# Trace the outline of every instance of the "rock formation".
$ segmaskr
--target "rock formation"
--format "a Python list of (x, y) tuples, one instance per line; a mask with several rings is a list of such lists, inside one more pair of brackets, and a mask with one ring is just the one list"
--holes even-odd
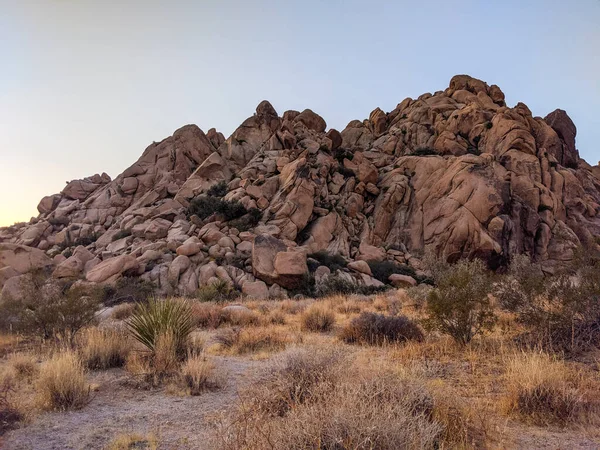
[[(252, 296), (280, 296), (302, 284), (307, 268), (307, 255), (321, 251), (342, 255), (351, 263), (345, 273), (358, 283), (377, 285), (365, 261), (390, 260), (424, 270), (417, 256), (429, 251), (449, 260), (480, 257), (494, 269), (507, 264), (513, 255), (526, 253), (543, 265), (545, 272), (552, 272), (573, 258), (573, 251), (578, 245), (595, 246), (600, 229), (600, 169), (581, 160), (575, 145), (576, 127), (564, 110), (558, 109), (543, 118), (533, 116), (525, 104), (507, 107), (501, 89), (465, 75), (457, 75), (446, 90), (403, 100), (388, 114), (377, 107), (365, 121), (352, 120), (342, 132), (327, 128), (325, 120), (313, 111), (285, 111), (281, 117), (266, 100), (228, 139), (212, 128), (206, 134), (195, 125), (184, 126), (167, 139), (149, 146), (139, 160), (112, 181), (105, 173), (69, 182), (62, 192), (42, 198), (38, 208), (41, 215), (27, 223), (0, 229), (0, 285), (30, 270), (51, 265), (57, 278), (81, 278), (93, 283), (111, 283), (123, 276), (138, 276), (155, 283), (163, 293), (191, 294), (202, 285), (221, 279)], [(189, 203), (223, 180), (227, 185), (224, 201), (237, 201), (248, 210), (258, 210), (259, 222), (248, 229), (218, 213), (204, 218), (188, 214)], [(399, 275), (388, 281), (396, 285), (412, 285), (414, 281)]]

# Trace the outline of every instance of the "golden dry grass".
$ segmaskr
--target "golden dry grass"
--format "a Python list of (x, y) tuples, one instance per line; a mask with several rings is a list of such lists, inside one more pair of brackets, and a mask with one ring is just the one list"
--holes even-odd
[(256, 327), (237, 329), (223, 329), (214, 337), (218, 347), (217, 351), (223, 351), (226, 353), (235, 355), (254, 354), (258, 353), (264, 355), (283, 350), (291, 343), (298, 340), (283, 326), (268, 326), (264, 327)]
[(224, 377), (211, 357), (203, 355), (192, 355), (183, 364), (181, 368), (181, 378), (190, 395), (199, 395), (205, 391), (219, 389), (224, 385)]
[(122, 303), (124, 304), (116, 305), (112, 313), (112, 318), (116, 320), (124, 320), (130, 317), (133, 313), (136, 307), (136, 303)]
[(110, 329), (100, 329), (95, 327), (91, 327), (83, 331), (79, 339), (80, 343), (79, 352), (82, 360), (87, 367), (91, 369), (104, 369), (123, 366), (132, 347), (132, 343), (127, 333), (118, 330)]
[(33, 355), (29, 353), (24, 353), (23, 352), (11, 354), (8, 358), (8, 364), (14, 371), (15, 375), (19, 378), (31, 379), (38, 371), (38, 358)]
[(508, 360), (505, 377), (506, 387), (503, 405), (506, 412), (537, 424), (566, 424), (581, 418), (588, 412), (590, 405), (583, 401), (583, 393), (580, 385), (582, 380), (581, 374), (569, 367), (566, 362), (544, 353), (526, 353), (522, 352), (515, 355)]
[(145, 436), (135, 433), (132, 434), (123, 434), (118, 436), (114, 439), (111, 442), (106, 448), (106, 450), (131, 450), (135, 449), (146, 450), (157, 450), (159, 442), (155, 435), (151, 434)]
[(309, 306), (302, 314), (300, 319), (301, 325), (301, 329), (305, 331), (320, 332), (327, 332), (332, 330), (335, 323), (335, 313), (331, 310), (329, 305), (318, 302)]
[(36, 392), (38, 396), (38, 401), (41, 408), (49, 410), (62, 410), (79, 408), (85, 405), (89, 400), (90, 387), (87, 383), (83, 365), (77, 354), (70, 350), (66, 350), (57, 353), (49, 360), (42, 365), (39, 378), (36, 381)]

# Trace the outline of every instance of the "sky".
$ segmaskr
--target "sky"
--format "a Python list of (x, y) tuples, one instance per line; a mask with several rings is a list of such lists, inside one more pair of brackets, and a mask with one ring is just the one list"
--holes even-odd
[(67, 181), (105, 172), (114, 178), (137, 159), (148, 145), (166, 137), (185, 124), (194, 123), (205, 131), (214, 127), (227, 136), (267, 98), (281, 115), (285, 110), (310, 108), (324, 117), (328, 126), (342, 130), (350, 120), (366, 118), (376, 106), (390, 112), (404, 98), (445, 89), (454, 74), (467, 74), (502, 87), (509, 107), (524, 101), (534, 114), (542, 117), (557, 108), (565, 109), (578, 127), (577, 143), (581, 156), (594, 165), (600, 157), (600, 0), (555, 1), (489, 0), (350, 1), (335, 0), (271, 1), (113, 0), (0, 0), (0, 227), (38, 215), (36, 207), (41, 197), (61, 191)]

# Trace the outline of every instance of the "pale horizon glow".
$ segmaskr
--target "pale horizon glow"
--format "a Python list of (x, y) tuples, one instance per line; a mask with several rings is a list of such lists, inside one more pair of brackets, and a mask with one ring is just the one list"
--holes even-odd
[(578, 127), (577, 144), (581, 156), (593, 165), (600, 159), (600, 0), (565, 2), (546, 0), (490, 2), (485, 0), (364, 2), (339, 0), (291, 2), (271, 1), (158, 1), (98, 2), (90, 0), (0, 1), (0, 227), (37, 216), (36, 207), (41, 197), (61, 191), (66, 181), (105, 172), (113, 178), (137, 160), (147, 146), (166, 137), (185, 124), (194, 123), (205, 131), (214, 127), (228, 137), (264, 98), (270, 101), (280, 115), (287, 109), (302, 110), (309, 107), (324, 117), (329, 128), (343, 129), (350, 120), (366, 118), (378, 106), (388, 113), (405, 98), (445, 89), (454, 74), (467, 74), (501, 87), (510, 106), (523, 101), (536, 116), (544, 116), (557, 108), (565, 109)]

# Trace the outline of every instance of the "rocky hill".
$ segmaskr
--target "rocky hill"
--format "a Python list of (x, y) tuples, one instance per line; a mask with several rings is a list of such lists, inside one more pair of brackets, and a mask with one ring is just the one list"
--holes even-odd
[[(357, 284), (379, 285), (366, 261), (389, 260), (413, 269), (418, 279), (424, 268), (416, 255), (432, 252), (451, 261), (466, 256), (484, 258), (493, 269), (507, 264), (512, 255), (527, 253), (551, 273), (571, 258), (578, 245), (595, 246), (600, 230), (600, 169), (580, 159), (575, 144), (576, 127), (564, 110), (557, 109), (544, 118), (534, 117), (525, 104), (508, 107), (501, 89), (465, 75), (454, 76), (445, 90), (404, 100), (388, 114), (377, 107), (366, 120), (353, 120), (342, 132), (328, 128), (324, 119), (312, 111), (285, 111), (281, 117), (267, 100), (227, 139), (213, 128), (206, 133), (193, 124), (182, 127), (171, 136), (146, 148), (139, 160), (112, 181), (106, 173), (69, 182), (61, 192), (41, 199), (38, 218), (0, 230), (0, 287), (12, 289), (20, 275), (38, 267), (50, 267), (55, 278), (80, 278), (92, 283), (111, 283), (123, 276), (138, 276), (155, 283), (163, 294), (193, 294), (199, 287), (221, 278), (251, 296), (282, 295), (305, 282), (307, 272), (319, 265), (308, 255), (339, 254), (350, 263), (339, 275)], [(415, 283), (414, 279), (397, 273), (390, 281), (397, 285)], [(328, 276), (329, 269), (322, 266), (316, 269), (317, 280)]]

